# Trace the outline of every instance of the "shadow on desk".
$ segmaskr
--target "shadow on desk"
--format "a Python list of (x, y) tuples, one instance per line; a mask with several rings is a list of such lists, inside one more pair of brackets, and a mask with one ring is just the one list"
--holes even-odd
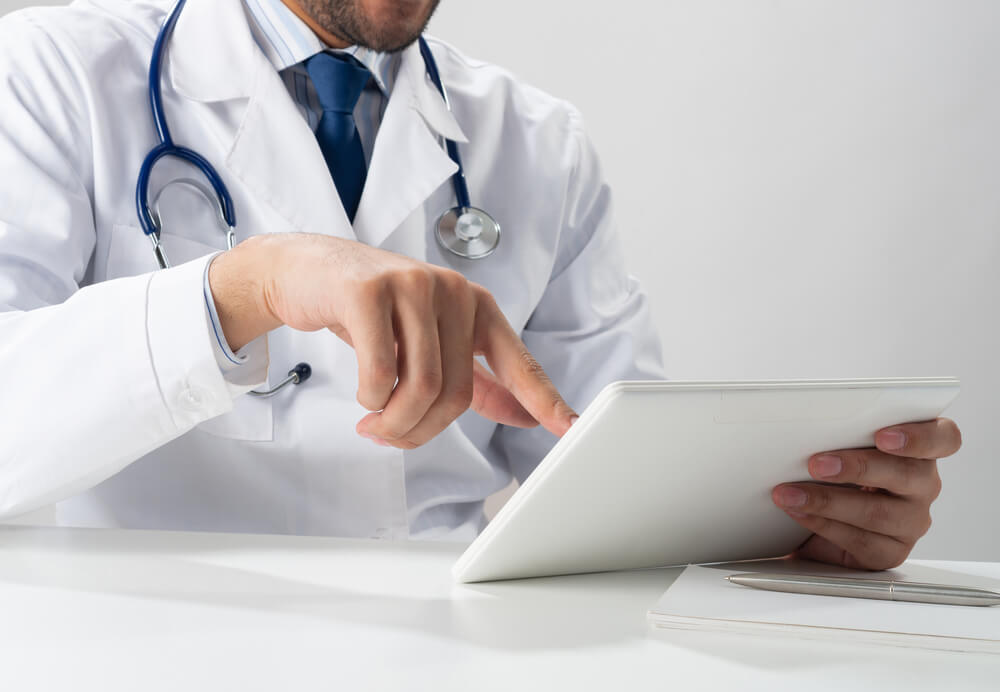
[(355, 623), (398, 630), (404, 628), (493, 648), (575, 648), (646, 635), (645, 611), (635, 606), (637, 591), (643, 594), (639, 601), (648, 606), (673, 578), (674, 572), (652, 571), (528, 580), (518, 582), (464, 586), (452, 584), (449, 570), (462, 547), (436, 543), (394, 543), (287, 536), (267, 536), (9, 527), (0, 530), (0, 587), (13, 584), (135, 599), (183, 603), (259, 612), (264, 627), (269, 616), (290, 614), (337, 623)]
[[(303, 537), (12, 527), (0, 529), (0, 597), (18, 597), (17, 588), (38, 599), (39, 588), (114, 597), (113, 608), (143, 608), (142, 629), (153, 633), (169, 618), (163, 605), (185, 604), (198, 606), (200, 622), (224, 621), (227, 610), (252, 614), (254, 627), (289, 630), (302, 617), (342, 631), (360, 626), (402, 633), (413, 632), (490, 649), (551, 651), (612, 646), (625, 643), (653, 648), (675, 645), (709, 656), (719, 656), (719, 648), (703, 638), (668, 642), (651, 635), (645, 613), (681, 570), (648, 570), (468, 585), (453, 585), (449, 570), (463, 546), (436, 543), (368, 541)], [(745, 641), (745, 645), (725, 647), (725, 658), (757, 668), (815, 667), (807, 658), (787, 655), (795, 643)], [(72, 614), (50, 614), (61, 629), (79, 629), (79, 637), (86, 637), (90, 625), (75, 621)]]

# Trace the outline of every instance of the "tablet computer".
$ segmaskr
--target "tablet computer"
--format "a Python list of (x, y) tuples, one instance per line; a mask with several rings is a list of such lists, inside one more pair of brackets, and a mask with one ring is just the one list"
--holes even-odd
[(960, 383), (953, 378), (730, 382), (616, 382), (604, 389), (454, 565), (455, 580), (469, 582), (775, 557), (794, 551), (810, 534), (771, 502), (771, 489), (779, 483), (808, 480), (807, 458), (821, 451), (874, 446), (874, 432), (894, 424), (937, 418), (958, 393)]

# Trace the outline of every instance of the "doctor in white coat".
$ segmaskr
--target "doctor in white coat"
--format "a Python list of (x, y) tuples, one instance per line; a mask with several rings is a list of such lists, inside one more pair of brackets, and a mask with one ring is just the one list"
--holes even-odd
[[(228, 253), (213, 207), (176, 185), (163, 194), (162, 238), (174, 267), (160, 271), (135, 216), (134, 185), (141, 162), (157, 141), (147, 97), (147, 73), (154, 40), (175, 0), (80, 0), (68, 8), (28, 10), (0, 20), (0, 368), (5, 380), (0, 406), (0, 516), (55, 504), (59, 524), (358, 536), (471, 538), (483, 525), (482, 499), (533, 468), (584, 405), (610, 380), (662, 378), (660, 355), (645, 296), (625, 271), (607, 186), (578, 114), (569, 104), (519, 83), (501, 69), (472, 60), (440, 41), (429, 41), (451, 100), (451, 112), (427, 75), (416, 43), (437, 0), (188, 0), (170, 43), (161, 88), (176, 143), (201, 153), (220, 173), (235, 201), (238, 246)], [(798, 484), (776, 488), (774, 500), (818, 534), (807, 547), (814, 558), (878, 567), (903, 559), (923, 530), (939, 480), (933, 460), (957, 450), (960, 435), (952, 422), (943, 420), (884, 431), (877, 450), (853, 450), (809, 462), (816, 478), (881, 488), (888, 515), (870, 514), (858, 489)], [(308, 82), (299, 66), (314, 52), (350, 47), (373, 72), (365, 148), (367, 178), (352, 224), (316, 139)], [(491, 211), (505, 231), (494, 255), (466, 260), (442, 250), (433, 235), (436, 217), (456, 203), (450, 179), (457, 168), (441, 145), (444, 137), (460, 143), (473, 204)], [(300, 360), (312, 364), (311, 380), (266, 399), (246, 395), (250, 389), (273, 386)], [(181, 163), (166, 159), (154, 170), (153, 189), (193, 174)], [(482, 354), (494, 374), (474, 362)]]

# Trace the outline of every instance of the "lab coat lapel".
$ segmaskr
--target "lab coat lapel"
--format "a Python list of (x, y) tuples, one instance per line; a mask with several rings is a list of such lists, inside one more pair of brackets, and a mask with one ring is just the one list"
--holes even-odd
[(330, 235), (351, 239), (355, 237), (313, 133), (291, 98), (280, 76), (257, 45), (251, 33), (241, 0), (190, 0), (178, 21), (170, 51), (172, 83), (179, 93), (191, 100), (210, 103), (242, 99), (246, 103), (231, 126), (225, 163), (231, 173), (246, 186), (249, 196), (268, 205), (288, 223), (287, 228), (269, 228), (270, 232), (297, 231)]
[(439, 136), (447, 136), (457, 141), (467, 140), (438, 93), (427, 77), (418, 46), (414, 44), (404, 51), (396, 81), (377, 136), (365, 186), (353, 227), (360, 241), (378, 247), (436, 190), (458, 169), (441, 145)]

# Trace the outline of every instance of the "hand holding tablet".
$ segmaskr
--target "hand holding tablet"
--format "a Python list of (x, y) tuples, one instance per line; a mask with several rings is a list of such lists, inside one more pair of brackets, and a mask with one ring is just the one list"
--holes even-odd
[(939, 418), (931, 421), (893, 426), (879, 431), (874, 436), (876, 448), (851, 449), (814, 455), (808, 463), (809, 475), (825, 484), (789, 483), (777, 487), (772, 494), (773, 501), (791, 517), (814, 534), (797, 552), (798, 556), (847, 567), (882, 570), (898, 566), (906, 559), (917, 540), (925, 534), (931, 525), (930, 506), (942, 489), (935, 460), (955, 454), (961, 444), (961, 434), (953, 421)]

